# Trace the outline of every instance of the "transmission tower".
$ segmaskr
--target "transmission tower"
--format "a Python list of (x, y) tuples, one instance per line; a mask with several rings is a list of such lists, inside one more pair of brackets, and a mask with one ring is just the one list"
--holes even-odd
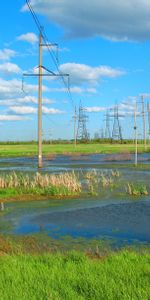
[(115, 105), (114, 108), (114, 116), (113, 114), (114, 120), (112, 134), (112, 140), (116, 141), (115, 140), (123, 142), (122, 141), (122, 131), (121, 126), (119, 120), (119, 118), (118, 105)]
[(103, 139), (104, 139), (104, 129), (102, 127), (100, 130), (100, 138)]
[(107, 110), (106, 114), (105, 118), (106, 116), (105, 121), (105, 137), (106, 139), (110, 139), (111, 138), (110, 123), (110, 119), (109, 110)]
[(78, 120), (77, 135), (77, 140), (88, 141), (89, 139), (89, 134), (87, 130), (87, 123), (88, 117), (85, 112), (84, 107), (83, 109), (82, 104), (80, 104), (79, 109)]

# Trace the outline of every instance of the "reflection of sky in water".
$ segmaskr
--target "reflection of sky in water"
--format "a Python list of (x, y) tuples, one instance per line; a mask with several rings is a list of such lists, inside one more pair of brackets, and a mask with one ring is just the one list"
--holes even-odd
[[(44, 167), (41, 171), (57, 172), (69, 170), (74, 169), (78, 170), (82, 168), (84, 169), (95, 168), (99, 168), (99, 165), (116, 164), (124, 164), (128, 163), (129, 164), (133, 164), (134, 162), (134, 154), (130, 155), (128, 160), (128, 155), (124, 154), (120, 155), (116, 154), (106, 155), (108, 154), (101, 154), (81, 155), (77, 155), (71, 154), (73, 155), (59, 155), (55, 156), (50, 159), (46, 158), (44, 158), (44, 164), (43, 162)], [(18, 171), (33, 172), (38, 171), (37, 164), (37, 158), (35, 157), (16, 157), (12, 158), (0, 158), (0, 170), (3, 171)], [(145, 164), (150, 163), (150, 156), (149, 152), (144, 154), (138, 154), (138, 159), (140, 162), (147, 163)]]
[(48, 206), (49, 201), (44, 201), (42, 208), (42, 202), (38, 203), (37, 209), (35, 203), (29, 207), (25, 207), (23, 202), (21, 209), (21, 204), (13, 204), (9, 205), (9, 210), (11, 205), (11, 211), (1, 219), (7, 222), (10, 221), (11, 227), (4, 232), (16, 234), (22, 234), (45, 233), (50, 236), (57, 239), (67, 235), (76, 238), (76, 237), (104, 239), (114, 239), (118, 240), (118, 243), (132, 243), (136, 241), (143, 242), (150, 242), (150, 199), (147, 198), (147, 200), (133, 201), (124, 200), (124, 201), (109, 200), (100, 202), (99, 200), (68, 200), (63, 202), (63, 204), (59, 206)]

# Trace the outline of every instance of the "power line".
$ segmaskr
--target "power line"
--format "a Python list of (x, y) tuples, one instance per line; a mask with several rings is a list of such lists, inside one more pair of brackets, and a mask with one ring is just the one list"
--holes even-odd
[(72, 104), (72, 105), (74, 109), (74, 103), (71, 92), (70, 87), (70, 81), (68, 76), (68, 86), (66, 83), (63, 74), (60, 72), (58, 62), (58, 57), (55, 57), (54, 51), (53, 51), (52, 47), (53, 45), (58, 46), (57, 44), (52, 44), (54, 43), (49, 44), (48, 39), (45, 32), (43, 27), (42, 27), (38, 18), (36, 14), (33, 9), (33, 8), (28, 0), (26, 0), (26, 3), (31, 13), (37, 27), (40, 33), (41, 34), (44, 41), (46, 48), (47, 46), (48, 52), (49, 52), (51, 57), (58, 72), (63, 82), (67, 92)]

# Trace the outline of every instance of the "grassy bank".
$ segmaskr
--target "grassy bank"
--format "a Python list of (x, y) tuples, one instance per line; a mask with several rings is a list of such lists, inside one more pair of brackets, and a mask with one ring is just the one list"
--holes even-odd
[[(43, 153), (44, 155), (57, 154), (69, 154), (78, 153), (82, 154), (99, 153), (109, 154), (114, 153), (123, 153), (128, 151), (129, 152), (133, 153), (135, 150), (135, 146), (132, 144), (78, 144), (75, 148), (73, 144), (50, 144), (48, 145), (43, 145)], [(32, 156), (37, 155), (37, 145), (33, 144), (24, 144), (12, 145), (6, 144), (8, 145), (0, 145), (0, 156), (3, 157), (8, 157), (27, 156)], [(138, 151), (140, 152), (144, 152), (144, 145), (140, 144), (139, 146), (138, 144)], [(148, 146), (146, 151), (150, 152), (150, 146), (149, 148)]]
[(112, 254), (104, 259), (91, 259), (81, 253), (73, 252), (65, 254), (48, 254), (41, 256), (22, 255), (14, 256), (5, 255), (0, 257), (0, 299), (3, 300), (13, 299), (18, 300), (24, 300), (28, 299), (33, 300), (54, 300), (58, 299), (65, 300), (89, 299), (94, 300), (111, 300), (122, 299), (120, 300), (131, 299), (135, 300), (137, 299), (148, 300), (150, 293), (150, 257), (148, 254), (142, 255), (132, 251), (124, 251), (116, 254)]

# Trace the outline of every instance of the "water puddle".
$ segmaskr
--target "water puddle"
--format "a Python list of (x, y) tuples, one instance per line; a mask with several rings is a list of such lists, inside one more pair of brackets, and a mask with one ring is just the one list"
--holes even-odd
[[(58, 204), (58, 200), (51, 205), (51, 201), (37, 202), (37, 208), (35, 202), (28, 204), (28, 206), (23, 203), (14, 203), (5, 205), (8, 212), (1, 217), (1, 233), (23, 235), (37, 233), (42, 233), (54, 238), (58, 239), (66, 236), (70, 236), (74, 238), (80, 237), (89, 239), (93, 238), (100, 239), (114, 239), (118, 240), (118, 243), (122, 243), (126, 240), (127, 243), (133, 243), (136, 241), (150, 243), (150, 197), (145, 200), (135, 201), (129, 201), (126, 199), (122, 200), (124, 201), (103, 199), (105, 200), (84, 199), (78, 200), (79, 199), (62, 201), (62, 203)], [(4, 224), (9, 224), (8, 228)]]

